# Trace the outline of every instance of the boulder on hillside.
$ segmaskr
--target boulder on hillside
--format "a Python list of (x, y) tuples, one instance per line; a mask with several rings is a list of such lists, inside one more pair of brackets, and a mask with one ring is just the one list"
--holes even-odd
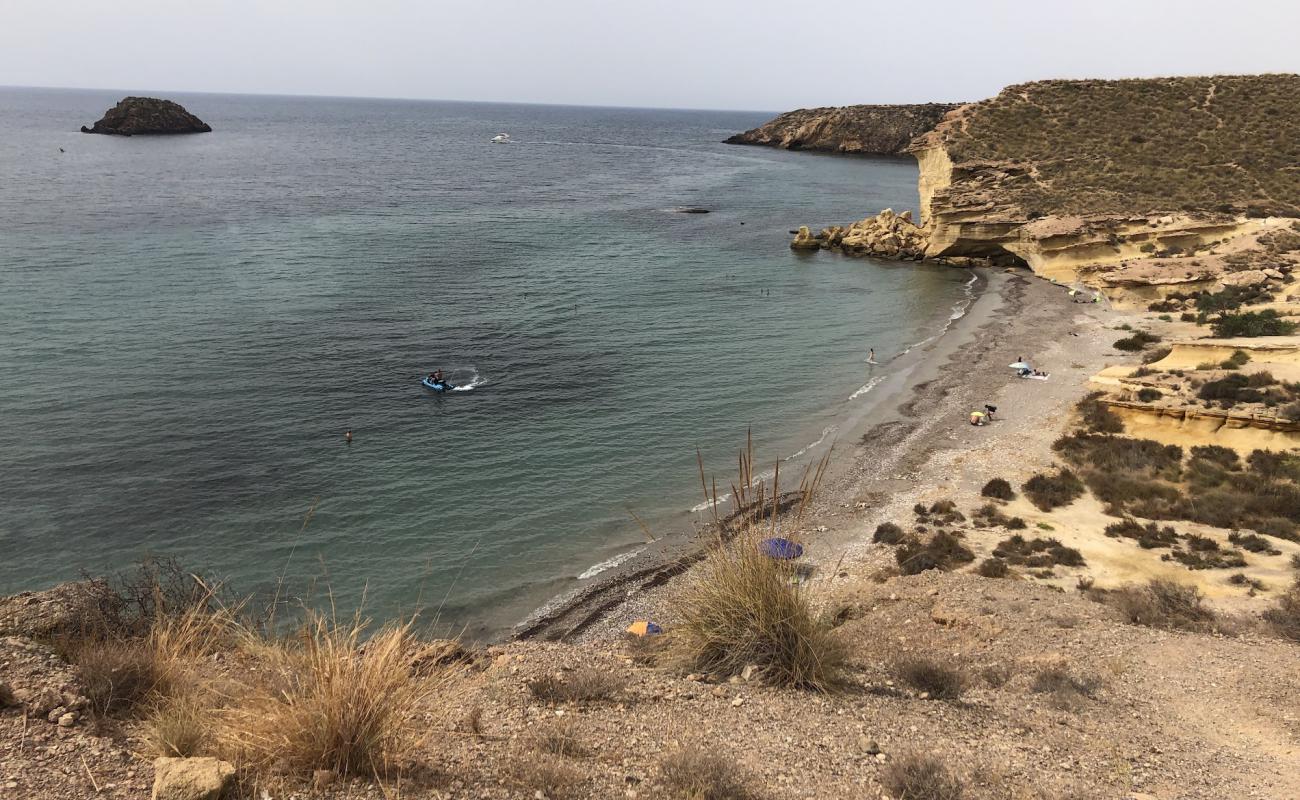
[(125, 136), (194, 133), (211, 132), (211, 127), (176, 103), (168, 100), (131, 96), (123, 99), (90, 128), (82, 125), (81, 132)]

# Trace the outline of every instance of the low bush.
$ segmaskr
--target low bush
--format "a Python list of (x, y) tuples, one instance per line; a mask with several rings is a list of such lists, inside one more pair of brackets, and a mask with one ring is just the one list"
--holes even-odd
[(1243, 534), (1237, 531), (1229, 533), (1229, 541), (1248, 552), (1272, 555), (1280, 555), (1281, 551), (1275, 549), (1267, 539), (1255, 534)]
[(1297, 329), (1297, 323), (1285, 319), (1274, 309), (1266, 309), (1261, 311), (1234, 313), (1225, 313), (1210, 322), (1214, 338), (1277, 336), (1291, 335)]
[(905, 534), (901, 527), (892, 522), (885, 522), (878, 525), (874, 533), (872, 541), (875, 543), (880, 543), (893, 545), (898, 544), (904, 540)]
[(610, 701), (616, 698), (626, 685), (626, 681), (622, 678), (605, 671), (592, 668), (585, 668), (572, 671), (552, 674), (528, 682), (528, 687), (533, 697), (540, 701), (550, 703), (584, 703)]
[(748, 665), (757, 665), (767, 684), (827, 691), (839, 683), (847, 655), (829, 620), (821, 619), (800, 587), (792, 584), (785, 566), (764, 555), (757, 545), (762, 532), (755, 529), (712, 551), (690, 574), (672, 602), (677, 622), (669, 644), (669, 657), (682, 671), (710, 673), (724, 676), (739, 675)]
[(1192, 550), (1191, 552), (1175, 549), (1161, 558), (1167, 558), (1180, 562), (1189, 569), (1195, 570), (1210, 569), (1238, 569), (1246, 566), (1247, 562), (1243, 554), (1236, 550), (1218, 550), (1216, 545), (1216, 549), (1206, 550)]
[(1086, 566), (1086, 562), (1078, 550), (1064, 546), (1058, 540), (1050, 538), (1046, 539), (1038, 538), (1026, 540), (1023, 536), (1016, 534), (1000, 542), (993, 551), (993, 556), (1014, 564), (1038, 568), (1058, 565), (1074, 567)]
[(1190, 452), (1192, 458), (1212, 462), (1226, 469), (1233, 470), (1240, 468), (1240, 460), (1237, 453), (1232, 449), (1217, 445), (1193, 446)]
[(1235, 310), (1246, 304), (1269, 301), (1271, 297), (1267, 290), (1257, 287), (1228, 286), (1219, 292), (1203, 294), (1196, 298), (1195, 304), (1197, 309), (1204, 313), (1217, 313)]
[(1094, 392), (1087, 395), (1076, 404), (1076, 408), (1080, 415), (1085, 429), (1090, 433), (1109, 434), (1122, 433), (1124, 429), (1123, 421), (1101, 402), (1104, 392)]
[(673, 796), (691, 800), (748, 800), (755, 797), (747, 787), (733, 763), (717, 755), (710, 748), (697, 747), (679, 750), (664, 758), (660, 766), (662, 780)]
[(175, 675), (171, 665), (159, 657), (143, 640), (129, 639), (89, 640), (73, 646), (66, 654), (74, 666), (74, 671), (93, 712), (97, 715), (111, 717), (133, 716), (144, 711), (149, 704), (160, 702), (169, 695), (174, 685)]
[(906, 542), (895, 551), (895, 558), (902, 574), (913, 575), (932, 569), (949, 570), (974, 560), (974, 553), (966, 547), (952, 534), (945, 531), (938, 531), (925, 544), (915, 539)]
[(1145, 331), (1135, 331), (1132, 335), (1118, 340), (1112, 344), (1114, 348), (1126, 352), (1136, 352), (1142, 350), (1151, 344), (1157, 343), (1161, 341), (1160, 337)]
[(1035, 675), (1030, 687), (1031, 692), (1049, 695), (1052, 706), (1064, 710), (1078, 710), (1083, 699), (1093, 699), (1100, 682), (1094, 678), (1085, 679), (1074, 676), (1062, 665), (1050, 665), (1039, 670)]
[(1156, 401), (1163, 397), (1163, 393), (1157, 389), (1148, 387), (1140, 389), (1137, 394), (1137, 398), (1140, 402), (1149, 403)]
[(1126, 622), (1157, 628), (1196, 631), (1205, 631), (1210, 629), (1215, 621), (1215, 614), (1203, 604), (1203, 598), (1198, 588), (1164, 580), (1153, 580), (1145, 585), (1129, 585), (1105, 594), (1105, 600), (1116, 607)]
[(1010, 483), (1004, 479), (1000, 478), (993, 478), (987, 482), (981, 490), (981, 495), (985, 497), (1009, 501), (1014, 499), (1015, 494)]
[(1178, 535), (1172, 527), (1167, 526), (1161, 527), (1154, 523), (1148, 523), (1144, 525), (1130, 518), (1125, 518), (1120, 522), (1107, 525), (1104, 531), (1105, 535), (1114, 538), (1128, 538), (1136, 540), (1140, 547), (1147, 549), (1170, 547), (1178, 542)]
[(1034, 505), (1042, 511), (1050, 511), (1055, 508), (1070, 504), (1084, 493), (1084, 485), (1074, 473), (1068, 469), (1062, 469), (1055, 476), (1041, 473), (1033, 476), (1023, 485), (1022, 490)]
[(1074, 464), (1112, 473), (1140, 473), (1148, 475), (1158, 475), (1170, 480), (1178, 480), (1183, 454), (1182, 449), (1175, 445), (1163, 445), (1153, 440), (1077, 433), (1061, 437), (1053, 444), (1053, 448), (1064, 458)]
[(912, 752), (902, 754), (890, 761), (880, 775), (881, 782), (894, 800), (962, 800), (964, 793), (963, 782), (941, 760), (931, 755)]
[(1275, 606), (1264, 612), (1264, 618), (1279, 635), (1300, 643), (1300, 579), (1289, 590), (1279, 598)]
[(987, 558), (981, 562), (977, 569), (977, 573), (982, 576), (988, 578), (1003, 578), (1008, 575), (1009, 569), (1005, 560), (995, 557), (993, 558)]
[(963, 669), (947, 666), (929, 658), (921, 657), (910, 657), (895, 664), (894, 671), (897, 678), (919, 692), (927, 693), (933, 699), (953, 700), (959, 698), (969, 684), (969, 677)]

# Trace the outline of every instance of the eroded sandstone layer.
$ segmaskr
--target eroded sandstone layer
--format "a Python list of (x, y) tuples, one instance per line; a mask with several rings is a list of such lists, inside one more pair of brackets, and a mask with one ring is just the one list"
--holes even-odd
[(954, 104), (930, 103), (911, 105), (858, 105), (794, 110), (781, 115), (759, 127), (730, 137), (725, 142), (731, 144), (763, 145), (793, 150), (804, 150), (863, 155), (904, 155), (911, 141), (934, 128), (948, 112), (958, 107)]
[(81, 126), (81, 132), (124, 136), (176, 134), (211, 132), (211, 127), (176, 103), (168, 100), (131, 96), (123, 99), (91, 127)]

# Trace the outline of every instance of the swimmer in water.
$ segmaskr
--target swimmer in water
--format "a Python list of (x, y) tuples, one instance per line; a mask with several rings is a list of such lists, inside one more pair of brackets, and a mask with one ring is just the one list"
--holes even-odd
[(345, 433), (345, 441), (350, 444), (353, 437), (352, 432), (349, 428)]
[(876, 359), (875, 360), (874, 348), (869, 348), (869, 355), (867, 359), (868, 363), (875, 363)]

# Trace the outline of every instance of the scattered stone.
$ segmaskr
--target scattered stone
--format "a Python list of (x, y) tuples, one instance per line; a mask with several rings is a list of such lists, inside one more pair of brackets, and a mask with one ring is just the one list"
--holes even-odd
[(232, 783), (235, 773), (234, 765), (214, 758), (203, 757), (199, 758), (159, 758), (154, 761), (155, 777), (151, 800), (218, 800)]

